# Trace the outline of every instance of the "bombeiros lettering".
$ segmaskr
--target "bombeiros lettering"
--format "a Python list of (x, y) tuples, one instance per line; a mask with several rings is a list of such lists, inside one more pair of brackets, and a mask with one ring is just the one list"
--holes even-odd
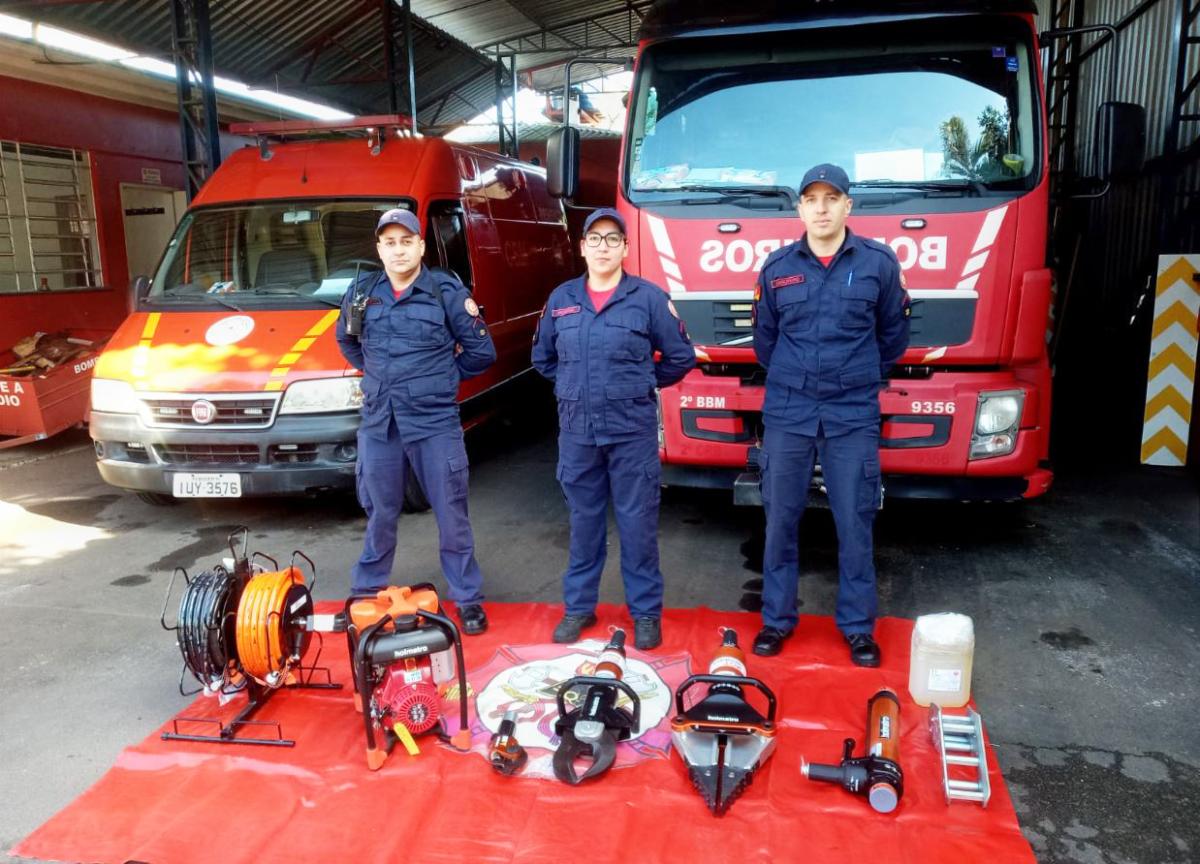
[[(771, 253), (794, 242), (795, 238), (765, 239), (753, 242), (745, 239), (738, 239), (727, 242), (719, 239), (706, 240), (701, 244), (698, 262), (702, 271), (709, 273), (728, 271), (737, 273), (760, 270)], [(881, 237), (874, 238), (877, 242), (884, 243), (893, 249), (903, 271), (916, 267), (922, 270), (945, 270), (947, 266), (948, 236), (944, 235), (928, 236), (917, 239), (906, 235), (889, 239)]]
[(765, 239), (753, 242), (743, 239), (739, 239), (728, 242), (716, 239), (703, 242), (698, 265), (706, 272), (715, 273), (726, 269), (733, 272), (759, 271), (771, 253), (794, 241), (794, 239)]
[(73, 365), (74, 374), (78, 374), (77, 375), (89, 370), (95, 366), (98, 358), (94, 356)]

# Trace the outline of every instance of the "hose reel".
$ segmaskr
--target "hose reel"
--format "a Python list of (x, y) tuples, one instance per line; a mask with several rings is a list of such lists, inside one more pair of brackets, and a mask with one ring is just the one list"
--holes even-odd
[[(248, 690), (248, 704), (227, 724), (213, 717), (177, 717), (163, 739), (292, 746), (295, 742), (284, 739), (277, 723), (249, 719), (276, 689), (285, 686), (338, 690), (342, 685), (332, 683), (327, 669), (300, 665), (310, 643), (313, 608), (312, 588), (316, 582), (315, 565), (303, 552), (295, 551), (288, 566), (281, 569), (275, 559), (258, 552), (247, 556), (248, 528), (240, 527), (228, 536), (231, 558), (190, 578), (184, 568), (176, 568), (168, 586), (160, 621), (164, 629), (175, 632), (184, 664), (179, 686), (182, 696), (203, 692), (228, 696), (243, 689)], [(178, 575), (182, 574), (185, 583), (175, 625), (168, 625), (165, 617)], [(247, 727), (266, 727), (273, 737), (238, 736)], [(199, 734), (182, 731), (198, 724), (217, 727), (217, 734)], [(190, 691), (184, 690), (184, 679), (189, 671), (201, 687)], [(296, 559), (304, 561), (311, 576), (308, 582)], [(315, 672), (322, 671), (325, 680), (313, 682)]]

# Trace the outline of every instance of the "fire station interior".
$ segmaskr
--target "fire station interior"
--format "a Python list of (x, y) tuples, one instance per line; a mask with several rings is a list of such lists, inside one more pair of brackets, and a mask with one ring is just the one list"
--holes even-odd
[[(0, 757), (0, 860), (374, 860), (408, 852), (388, 821), (449, 859), (557, 861), (592, 831), (597, 858), (793, 860), (809, 837), (814, 860), (980, 860), (1162, 864), (1200, 860), (1200, 745), (1192, 719), (1200, 708), (1200, 430), (1196, 368), (1200, 304), (1200, 0), (1055, 0), (751, 3), (737, 9), (705, 0), (315, 0), (302, 4), (223, 0), (0, 0), (0, 648), (7, 659)], [(881, 668), (851, 667), (838, 633), (839, 541), (825, 480), (817, 470), (799, 530), (799, 623), (778, 658), (751, 654), (764, 603), (763, 388), (773, 386), (752, 351), (758, 272), (771, 251), (801, 236), (797, 190), (740, 152), (820, 154), (850, 153), (851, 230), (891, 246), (919, 330), (949, 332), (953, 299), (959, 337), (913, 343), (881, 386), (882, 502), (873, 525)], [(597, 206), (616, 207), (628, 224), (627, 272), (659, 284), (696, 348), (697, 370), (657, 394), (662, 496), (654, 525), (665, 591), (662, 653), (634, 651), (616, 514), (609, 514), (594, 650), (574, 673), (595, 686), (614, 629), (628, 629), (631, 676), (604, 692), (641, 707), (642, 738), (629, 742), (629, 712), (607, 715), (616, 761), (581, 783), (532, 737), (581, 745), (581, 728), (513, 719), (487, 690), (512, 665), (549, 670), (572, 535), (562, 481), (556, 388), (530, 367), (530, 345), (555, 285), (584, 272), (582, 221)], [(371, 656), (377, 631), (348, 597), (366, 526), (356, 432), (364, 388), (335, 343), (347, 291), (381, 270), (375, 225), (391, 207), (419, 214), (426, 267), (464, 284), (471, 321), (489, 330), (501, 360), (458, 393), (469, 461), (469, 514), (492, 629), (477, 640), (421, 591), (443, 592), (443, 557), (430, 496), (409, 473), (392, 581), (416, 592), (379, 597), (398, 652), (432, 653), (434, 731), (415, 736), (370, 711), (408, 682)], [(685, 108), (727, 85), (688, 51), (712, 44), (755, 71), (737, 79), (744, 103), (787, 62), (804, 94), (904, 71), (997, 88), (963, 110), (911, 88), (930, 118), (923, 153), (914, 126), (872, 131), (892, 152), (854, 151), (846, 121), (897, 116), (877, 104), (771, 104), (749, 129)], [(913, 700), (921, 621), (953, 612), (972, 627), (960, 708)], [(732, 687), (683, 680), (709, 671), (738, 676), (738, 698), (765, 709), (732, 731), (695, 720), (672, 690)], [(762, 746), (735, 790), (722, 792), (692, 736), (710, 734), (725, 769), (747, 739)], [(861, 752), (891, 698), (899, 750)], [(734, 629), (745, 654), (735, 674), (709, 659)], [(981, 42), (1001, 15), (1020, 49)], [(921, 32), (907, 48), (871, 34)], [(654, 669), (665, 696), (635, 692)], [(286, 392), (327, 369), (329, 386)], [(546, 682), (528, 705), (556, 710)], [(259, 611), (238, 608), (247, 595), (261, 583)], [(228, 438), (205, 439), (213, 416)]]

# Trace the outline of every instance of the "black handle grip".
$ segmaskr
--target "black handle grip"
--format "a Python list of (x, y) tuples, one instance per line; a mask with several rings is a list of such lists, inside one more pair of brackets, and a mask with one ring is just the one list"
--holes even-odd
[(807, 765), (807, 775), (810, 780), (814, 780), (842, 784), (844, 779), (844, 774), (842, 766), (838, 765), (831, 765), (816, 763), (811, 763)]
[(678, 715), (685, 713), (683, 696), (685, 692), (693, 686), (701, 683), (718, 684), (733, 684), (745, 687), (752, 687), (762, 692), (768, 701), (767, 722), (774, 724), (776, 714), (776, 698), (772, 690), (761, 681), (753, 678), (727, 675), (698, 674), (690, 676), (680, 685), (675, 694), (676, 708)]
[(560, 683), (556, 696), (556, 700), (559, 718), (567, 717), (568, 713), (565, 703), (565, 693), (577, 686), (593, 686), (612, 687), (623, 691), (630, 699), (632, 706), (632, 733), (640, 732), (641, 703), (638, 695), (629, 684), (619, 679), (593, 677), (595, 676), (577, 676)]

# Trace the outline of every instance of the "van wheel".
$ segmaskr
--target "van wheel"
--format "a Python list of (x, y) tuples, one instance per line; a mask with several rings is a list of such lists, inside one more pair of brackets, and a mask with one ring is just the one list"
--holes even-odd
[(414, 471), (410, 468), (407, 475), (404, 498), (403, 511), (410, 513), (424, 512), (430, 509), (430, 504)]
[(139, 491), (136, 494), (139, 499), (145, 503), (155, 506), (163, 507), (176, 505), (179, 501), (172, 496), (161, 493)]

